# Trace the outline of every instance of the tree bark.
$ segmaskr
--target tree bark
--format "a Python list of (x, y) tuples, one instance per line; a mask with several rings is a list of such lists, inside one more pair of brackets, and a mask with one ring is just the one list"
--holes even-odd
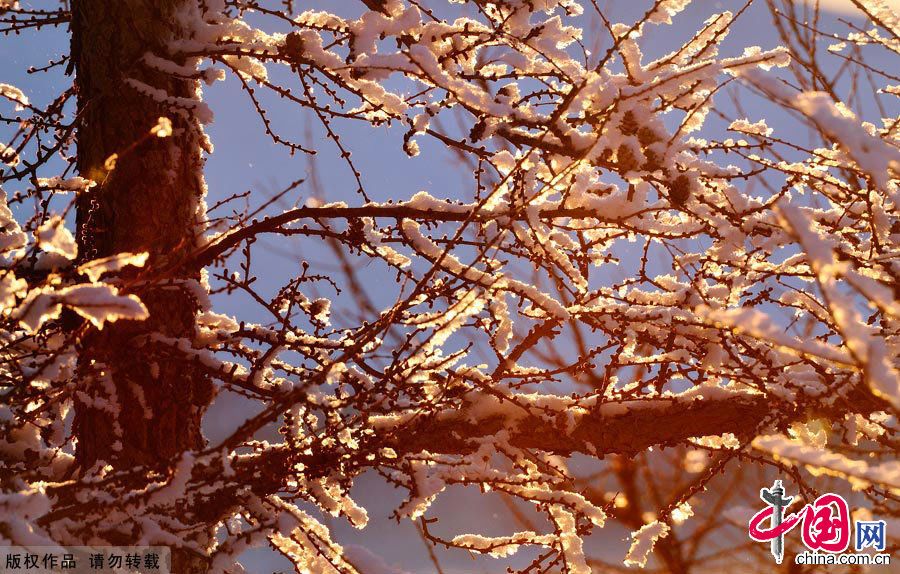
[[(137, 89), (128, 80), (136, 80), (173, 98), (193, 98), (199, 90), (198, 82), (151, 69), (142, 59), (147, 52), (166, 55), (165, 44), (184, 32), (177, 24), (176, 12), (193, 0), (74, 0), (72, 7), (72, 54), (78, 91), (77, 170), (98, 184), (77, 200), (77, 222), (80, 259), (87, 260), (124, 252), (149, 252), (145, 269), (124, 278), (125, 288), (139, 296), (150, 312), (148, 321), (123, 321), (91, 333), (82, 339), (78, 366), (89, 382), (75, 405), (74, 433), (77, 440), (76, 459), (81, 473), (103, 461), (118, 470), (138, 466), (163, 467), (173, 465), (184, 451), (202, 448), (201, 418), (212, 397), (212, 382), (190, 366), (174, 360), (148, 337), (153, 333), (180, 338), (193, 338), (197, 302), (181, 284), (196, 277), (196, 273), (170, 264), (196, 245), (204, 189), (201, 126), (188, 112), (176, 113), (167, 102), (159, 102)], [(172, 554), (179, 573), (205, 571), (203, 563), (180, 551)], [(170, 137), (160, 138), (150, 133), (160, 117), (169, 117), (175, 129)], [(166, 285), (147, 280), (154, 267), (165, 258), (169, 272)], [(128, 544), (141, 535), (136, 526), (130, 535), (119, 535), (121, 544)], [(203, 546), (207, 531), (198, 525), (195, 541)]]

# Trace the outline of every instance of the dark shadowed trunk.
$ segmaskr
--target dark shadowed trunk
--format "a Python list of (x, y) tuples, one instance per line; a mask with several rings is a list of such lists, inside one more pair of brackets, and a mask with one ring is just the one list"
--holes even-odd
[[(173, 113), (170, 107), (137, 90), (132, 79), (175, 98), (193, 98), (198, 84), (150, 69), (141, 59), (148, 52), (163, 54), (166, 41), (179, 34), (174, 13), (189, 0), (75, 0), (72, 9), (72, 56), (77, 78), (79, 109), (77, 166), (81, 174), (99, 184), (78, 200), (78, 237), (81, 259), (90, 259), (125, 252), (149, 252), (150, 257), (143, 271), (128, 278), (129, 291), (138, 295), (150, 311), (149, 321), (116, 323), (84, 339), (78, 367), (93, 380), (85, 391), (87, 397), (119, 403), (117, 416), (101, 402), (79, 401), (75, 407), (76, 457), (83, 473), (102, 460), (117, 469), (145, 465), (158, 467), (172, 466), (185, 450), (202, 448), (201, 418), (212, 397), (210, 380), (179, 362), (168, 360), (165, 346), (148, 339), (151, 332), (174, 338), (192, 338), (197, 303), (178, 282), (195, 277), (176, 268), (167, 277), (173, 284), (166, 287), (140, 285), (158, 262), (176, 260), (196, 243), (197, 204), (202, 198), (203, 183), (199, 125), (191, 118)], [(172, 137), (161, 138), (149, 133), (161, 116), (169, 117), (175, 129)], [(202, 564), (177, 551), (178, 573), (204, 570)], [(141, 537), (138, 526), (118, 536), (124, 545)], [(202, 528), (193, 539), (203, 543)]]

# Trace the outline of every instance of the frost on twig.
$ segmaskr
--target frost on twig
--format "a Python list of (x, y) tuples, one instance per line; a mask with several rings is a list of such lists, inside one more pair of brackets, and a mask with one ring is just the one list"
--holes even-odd
[[(869, 52), (896, 57), (896, 21), (875, 2), (861, 2), (869, 21), (826, 26), (799, 3), (783, 3), (770, 14), (779, 40), (760, 47), (734, 45), (729, 29), (763, 13), (763, 4), (708, 15), (682, 42), (662, 47), (658, 27), (684, 23), (687, 0), (648, 0), (635, 21), (613, 22), (598, 3), (557, 0), (438, 2), (371, 0), (311, 11), (292, 2), (178, 1), (170, 38), (152, 50), (141, 48), (123, 81), (129, 95), (148, 105), (145, 124), (79, 175), (66, 168), (80, 119), (69, 116), (71, 87), (50, 102), (0, 83), (0, 117), (15, 127), (0, 143), (0, 511), (0, 543), (121, 541), (169, 545), (215, 572), (237, 572), (243, 552), (267, 545), (305, 572), (367, 572), (343, 539), (338, 521), (369, 530), (387, 518), (367, 504), (364, 485), (375, 479), (401, 493), (391, 518), (413, 521), (437, 564), (453, 550), (514, 564), (528, 556), (524, 572), (586, 572), (651, 565), (670, 572), (719, 567), (766, 551), (732, 543), (718, 517), (758, 503), (758, 487), (777, 474), (805, 498), (826, 488), (855, 489), (865, 511), (896, 518), (898, 373), (898, 128), (888, 113), (898, 94), (895, 77)], [(210, 190), (208, 207), (201, 202), (200, 154), (214, 149), (199, 127), (214, 117), (200, 87), (224, 80), (246, 98), (246, 107), (275, 147), (310, 162), (303, 175), (265, 199), (256, 191)], [(157, 253), (155, 243), (98, 255), (92, 248), (109, 182), (152, 145), (166, 152), (161, 173), (130, 173), (136, 182), (176, 182), (178, 160), (190, 158), (196, 188), (189, 229)], [(110, 424), (110, 455), (120, 457), (149, 436), (124, 432), (200, 415), (165, 386), (186, 372), (216, 385), (201, 398), (253, 406), (213, 421), (217, 432), (165, 461), (133, 455), (128, 468), (77, 460), (83, 426), (66, 424), (73, 405)], [(462, 493), (506, 504), (493, 525), (479, 513), (462, 532), (441, 519), (441, 500)], [(429, 175), (413, 187), (399, 176), (388, 187), (364, 169), (391, 146)], [(102, 334), (121, 338), (148, 385), (138, 385), (86, 350)], [(7, 2), (0, 10), (0, 23), (12, 33), (68, 21), (69, 12), (39, 12)], [(613, 554), (595, 550), (611, 524), (633, 534)], [(288, 246), (310, 256), (274, 266), (272, 257)], [(127, 237), (127, 209), (104, 221)], [(167, 297), (177, 297), (190, 312), (174, 313)], [(333, 181), (354, 184), (340, 195)]]

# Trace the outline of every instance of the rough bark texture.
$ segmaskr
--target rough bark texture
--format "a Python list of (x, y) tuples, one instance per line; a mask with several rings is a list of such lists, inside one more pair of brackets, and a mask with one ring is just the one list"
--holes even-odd
[[(76, 73), (79, 109), (77, 166), (81, 174), (99, 184), (78, 200), (78, 240), (82, 260), (124, 252), (150, 252), (150, 258), (144, 271), (125, 280), (129, 291), (138, 295), (150, 311), (150, 319), (143, 322), (121, 322), (87, 336), (82, 342), (79, 366), (92, 381), (84, 391), (90, 399), (115, 397), (121, 407), (119, 417), (90, 405), (90, 400), (76, 403), (74, 428), (77, 439), (77, 460), (83, 473), (102, 459), (116, 468), (172, 465), (185, 450), (202, 448), (201, 418), (212, 397), (211, 381), (178, 361), (167, 360), (166, 350), (147, 339), (152, 331), (172, 337), (192, 337), (197, 303), (177, 282), (194, 277), (170, 264), (196, 244), (197, 206), (203, 192), (200, 125), (186, 114), (182, 117), (125, 82), (129, 77), (175, 97), (193, 97), (198, 87), (195, 81), (176, 78), (149, 68), (142, 60), (145, 53), (165, 54), (164, 45), (179, 32), (173, 15), (187, 0), (75, 0), (72, 7), (72, 55)], [(142, 281), (165, 258), (173, 286), (142, 286)], [(149, 132), (161, 116), (169, 117), (175, 128), (172, 137), (159, 138)], [(174, 554), (179, 573), (203, 570), (179, 552)], [(117, 154), (114, 165), (109, 158)]]

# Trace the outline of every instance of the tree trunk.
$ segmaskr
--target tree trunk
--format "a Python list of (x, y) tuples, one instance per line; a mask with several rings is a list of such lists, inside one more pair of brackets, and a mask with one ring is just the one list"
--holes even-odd
[[(195, 98), (199, 83), (150, 69), (142, 59), (147, 52), (164, 55), (166, 42), (182, 33), (175, 20), (176, 10), (195, 0), (74, 0), (72, 8), (72, 55), (78, 92), (77, 170), (98, 185), (77, 200), (79, 254), (83, 261), (123, 252), (149, 252), (146, 268), (125, 278), (127, 290), (138, 295), (151, 314), (144, 322), (122, 321), (83, 338), (78, 364), (89, 382), (75, 408), (74, 431), (77, 441), (76, 459), (82, 473), (102, 460), (119, 470), (137, 466), (172, 467), (184, 451), (202, 448), (201, 418), (212, 397), (211, 380), (173, 357), (166, 347), (149, 339), (152, 332), (175, 338), (193, 338), (197, 302), (181, 284), (196, 275), (170, 264), (196, 245), (203, 191), (201, 129), (198, 122), (186, 112), (179, 114), (134, 87), (129, 78), (176, 98)], [(204, 561), (192, 558), (190, 552), (172, 551), (177, 573), (205, 571)], [(167, 286), (143, 282), (164, 258), (168, 265)], [(170, 137), (162, 138), (149, 133), (160, 117), (169, 117), (175, 129)], [(141, 534), (139, 528), (113, 524), (122, 545), (134, 542)], [(199, 526), (186, 540), (205, 546), (206, 529)], [(190, 525), (190, 508), (184, 518)]]

